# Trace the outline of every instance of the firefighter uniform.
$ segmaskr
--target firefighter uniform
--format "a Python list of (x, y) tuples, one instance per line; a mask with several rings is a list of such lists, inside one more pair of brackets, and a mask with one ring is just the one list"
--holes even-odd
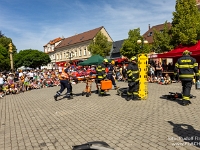
[(97, 91), (96, 89), (96, 94), (103, 95), (104, 94), (104, 90), (99, 89), (99, 84), (100, 84), (102, 80), (106, 78), (105, 65), (107, 62), (108, 64), (108, 60), (106, 59), (104, 59), (102, 64), (98, 65), (96, 68), (96, 75), (97, 73), (95, 81), (96, 83)]
[(183, 106), (188, 105), (191, 103), (190, 100), (190, 93), (194, 77), (196, 77), (196, 80), (199, 80), (198, 65), (198, 63), (196, 63), (196, 59), (190, 56), (190, 52), (187, 50), (183, 52), (183, 56), (182, 57), (178, 59), (177, 63), (175, 65), (174, 74), (175, 76), (178, 72), (179, 74), (179, 79), (181, 80), (182, 84), (182, 91), (183, 99), (182, 97), (183, 102)]
[(132, 99), (132, 95), (133, 97), (133, 99), (138, 99), (139, 97), (138, 98), (139, 84), (139, 72), (138, 65), (136, 61), (137, 61), (137, 59), (134, 55), (131, 59), (131, 62), (128, 64), (127, 69), (128, 86), (128, 88), (126, 100), (128, 101)]
[(66, 87), (67, 89), (67, 93), (66, 97), (69, 99), (72, 99), (73, 98), (71, 94), (72, 92), (72, 87), (70, 81), (70, 77), (68, 73), (68, 69), (62, 69), (62, 72), (59, 79), (60, 79), (60, 83), (61, 87), (59, 91), (57, 91), (56, 95), (54, 97), (55, 101), (57, 101), (57, 99), (65, 89)]
[(116, 85), (115, 81), (113, 77), (114, 67), (112, 66), (116, 63), (113, 61), (112, 60), (111, 65), (110, 63), (107, 67), (108, 69), (107, 78), (112, 81), (112, 85), (113, 85), (115, 89), (119, 89), (118, 88)]

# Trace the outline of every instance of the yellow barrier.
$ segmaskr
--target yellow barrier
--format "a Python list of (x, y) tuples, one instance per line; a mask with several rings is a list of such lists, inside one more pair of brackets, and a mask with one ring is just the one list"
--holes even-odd
[(142, 100), (146, 100), (148, 95), (147, 79), (148, 67), (148, 58), (147, 54), (140, 54), (138, 55), (138, 59), (139, 75), (139, 90), (138, 94), (139, 96)]

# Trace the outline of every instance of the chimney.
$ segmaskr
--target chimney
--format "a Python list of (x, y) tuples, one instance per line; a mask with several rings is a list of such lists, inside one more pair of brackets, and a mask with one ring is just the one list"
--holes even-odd
[(149, 31), (150, 29), (150, 23), (148, 27), (149, 27)]

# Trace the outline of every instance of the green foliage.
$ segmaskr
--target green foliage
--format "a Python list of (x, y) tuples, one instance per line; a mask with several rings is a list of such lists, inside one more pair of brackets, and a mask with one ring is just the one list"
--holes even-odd
[(8, 51), (5, 47), (0, 44), (0, 70), (2, 71), (6, 70), (10, 70), (10, 61)]
[(19, 53), (14, 56), (14, 65), (17, 69), (18, 68), (22, 66), (33, 68), (36, 68), (41, 66), (46, 65), (51, 62), (51, 61), (48, 54), (45, 53), (38, 50), (35, 50), (29, 49), (27, 50), (23, 50), (19, 52)]
[(13, 55), (15, 55), (17, 51), (16, 47), (15, 46), (12, 42), (12, 39), (7, 37), (0, 31), (0, 70), (10, 70), (10, 59), (9, 48), (9, 44), (12, 43), (12, 47)]
[(5, 37), (7, 36), (4, 36), (0, 37), (0, 44), (8, 50), (9, 50), (9, 44), (12, 43), (12, 47), (13, 53), (14, 55), (17, 51), (17, 50), (15, 46), (12, 42), (12, 39), (10, 38)]
[(165, 22), (163, 31), (162, 32), (154, 30), (153, 40), (154, 40), (153, 44), (152, 45), (152, 50), (157, 53), (160, 53), (168, 51), (174, 48), (172, 44), (171, 46), (171, 37), (169, 31), (170, 30), (168, 26), (167, 27), (167, 22)]
[(137, 29), (131, 30), (129, 31), (128, 35), (129, 35), (128, 39), (127, 39), (123, 42), (122, 47), (120, 50), (120, 54), (128, 58), (131, 58), (133, 56), (137, 56), (138, 54), (145, 53), (149, 53), (150, 48), (149, 44), (139, 44), (138, 45), (137, 40), (141, 39), (139, 40), (144, 40), (142, 36), (140, 34), (140, 30), (138, 27)]
[(200, 13), (196, 5), (196, 0), (176, 0), (176, 10), (173, 14), (171, 33), (172, 33), (172, 42), (174, 46), (177, 46), (181, 44), (184, 45), (192, 45), (197, 43), (198, 37), (200, 37)]
[(109, 56), (112, 45), (112, 43), (108, 41), (107, 37), (104, 35), (102, 34), (104, 33), (99, 32), (96, 36), (94, 40), (95, 41), (92, 41), (88, 47), (88, 49), (92, 54), (93, 55), (99, 55), (103, 57)]
[(0, 30), (0, 38), (4, 36), (4, 35)]

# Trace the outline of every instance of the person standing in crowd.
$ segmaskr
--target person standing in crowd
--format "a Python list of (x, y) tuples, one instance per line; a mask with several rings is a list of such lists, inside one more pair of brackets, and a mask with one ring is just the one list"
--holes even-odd
[(178, 60), (175, 65), (174, 72), (175, 76), (179, 71), (179, 79), (181, 80), (182, 84), (182, 94), (183, 96), (182, 101), (183, 106), (185, 106), (191, 104), (190, 99), (190, 95), (192, 84), (194, 78), (194, 74), (195, 72), (196, 80), (199, 80), (198, 66), (198, 62), (197, 64), (196, 59), (190, 56), (190, 51), (186, 50), (183, 52), (183, 56), (180, 58)]
[(129, 101), (132, 99), (132, 95), (133, 97), (133, 99), (139, 99), (138, 93), (139, 89), (139, 70), (137, 62), (137, 58), (138, 57), (134, 56), (130, 59), (130, 62), (127, 67), (127, 71), (128, 83), (128, 88), (126, 100)]
[(156, 67), (157, 78), (163, 77), (162, 76), (162, 70), (163, 70), (161, 62), (158, 62), (158, 63)]
[(122, 69), (122, 73), (123, 81), (126, 82), (127, 78), (127, 68), (125, 63), (124, 62)]
[(66, 87), (67, 89), (67, 96), (65, 96), (69, 99), (70, 99), (74, 98), (71, 96), (72, 89), (70, 81), (70, 77), (68, 73), (68, 69), (70, 65), (71, 64), (67, 64), (66, 69), (64, 69), (63, 67), (62, 72), (60, 76), (60, 83), (61, 87), (59, 91), (57, 91), (56, 95), (54, 97), (55, 101), (57, 101), (57, 99), (65, 89)]
[(113, 61), (115, 60), (111, 61), (111, 63), (107, 66), (108, 70), (107, 74), (107, 78), (112, 81), (112, 85), (113, 85), (115, 90), (119, 88), (117, 87), (115, 81), (113, 77), (114, 69), (115, 61)]
[(97, 91), (96, 89), (96, 94), (103, 95), (104, 93), (104, 91), (100, 89), (99, 90), (99, 85), (104, 78), (105, 80), (106, 76), (105, 67), (108, 62), (108, 61), (109, 60), (105, 59), (104, 58), (103, 63), (99, 64), (96, 68), (96, 72), (97, 76), (95, 80)]

